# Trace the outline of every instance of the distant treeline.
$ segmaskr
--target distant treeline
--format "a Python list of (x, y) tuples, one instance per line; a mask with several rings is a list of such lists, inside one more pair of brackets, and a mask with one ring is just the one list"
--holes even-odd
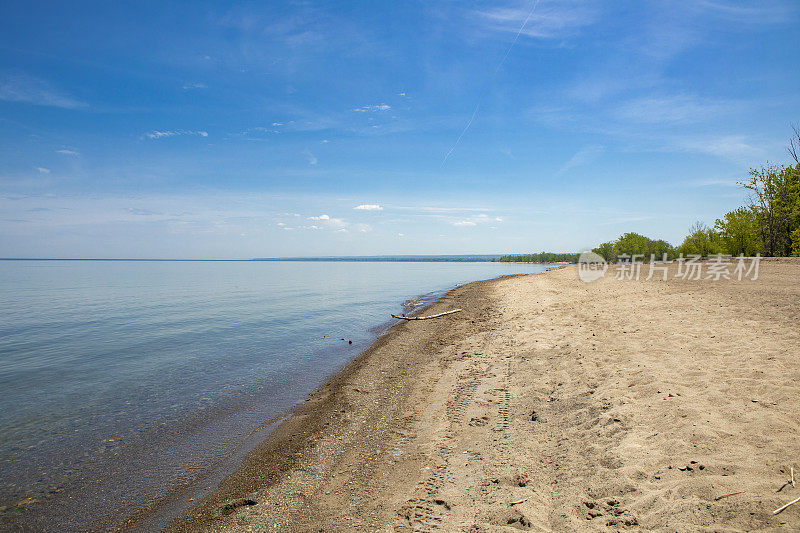
[(540, 253), (520, 255), (505, 255), (494, 260), (496, 262), (518, 262), (541, 263), (574, 262), (578, 262), (579, 254), (575, 253), (563, 253), (541, 252)]
[(749, 257), (759, 254), (763, 256), (800, 256), (800, 152), (800, 129), (793, 127), (794, 136), (789, 142), (788, 151), (795, 163), (787, 165), (767, 165), (751, 169), (749, 177), (738, 183), (750, 192), (747, 203), (717, 219), (712, 228), (699, 221), (691, 226), (690, 232), (679, 246), (675, 247), (663, 240), (656, 240), (634, 233), (626, 233), (616, 240), (604, 243), (592, 250), (607, 260), (614, 261), (624, 255), (642, 254), (647, 262), (653, 254), (659, 260), (666, 254), (669, 260), (681, 254), (707, 256), (721, 254), (736, 256), (743, 254)]
[(621, 257), (627, 256), (640, 255), (636, 260), (643, 260), (648, 261), (653, 257), (657, 260), (662, 260), (665, 254), (668, 261), (676, 257), (678, 253), (675, 247), (663, 240), (654, 240), (642, 235), (635, 233), (625, 233), (616, 240), (603, 243), (592, 251), (603, 257), (606, 261), (614, 261)]

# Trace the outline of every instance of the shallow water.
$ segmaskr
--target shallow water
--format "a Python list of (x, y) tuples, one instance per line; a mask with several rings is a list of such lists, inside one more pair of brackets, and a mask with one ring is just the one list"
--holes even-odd
[(253, 429), (273, 422), (368, 346), (389, 323), (391, 313), (408, 312), (461, 283), (515, 273), (543, 271), (547, 266), (478, 262), (135, 262), (113, 261), (0, 261), (0, 510), (0, 526), (21, 525), (36, 529), (82, 530), (115, 524), (177, 485), (189, 483), (231, 453)]

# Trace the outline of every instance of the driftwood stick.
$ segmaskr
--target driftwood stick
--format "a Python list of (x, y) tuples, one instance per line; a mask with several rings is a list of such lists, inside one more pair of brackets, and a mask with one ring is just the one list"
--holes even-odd
[(744, 493), (745, 491), (739, 491), (731, 493), (730, 493), (719, 496), (714, 499), (716, 501), (732, 496)]
[(463, 309), (455, 309), (432, 315), (417, 317), (408, 317), (404, 315), (391, 315), (393, 318), (407, 320), (423, 320), (435, 318), (454, 313), (461, 311)]
[(773, 511), (773, 514), (776, 515), (778, 514), (790, 506), (798, 502), (800, 502), (800, 497), (796, 498), (796, 499)]
[(791, 467), (790, 472), (790, 481), (793, 487), (795, 486), (794, 471), (793, 467)]
[(530, 498), (524, 498), (510, 503), (509, 506), (512, 506), (520, 504), (525, 502)]

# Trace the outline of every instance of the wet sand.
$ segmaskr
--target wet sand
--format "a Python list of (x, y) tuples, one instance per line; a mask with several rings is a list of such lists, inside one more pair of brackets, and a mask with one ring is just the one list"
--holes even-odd
[[(436, 319), (400, 323), (315, 394), (208, 497), (170, 526), (175, 531), (435, 531), (700, 530), (799, 529), (800, 503), (775, 516), (771, 511), (800, 496), (800, 263), (764, 261), (758, 281), (619, 281), (610, 274), (591, 285), (580, 282), (573, 265), (546, 273), (515, 276), (461, 286), (421, 313), (427, 315), (461, 307), (464, 311)], [(786, 484), (790, 467), (795, 467), (798, 488)]]

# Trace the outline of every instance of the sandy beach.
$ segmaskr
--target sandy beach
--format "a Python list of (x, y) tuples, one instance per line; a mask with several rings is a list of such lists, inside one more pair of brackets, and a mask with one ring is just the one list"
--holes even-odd
[(681, 531), (797, 530), (800, 526), (800, 503), (774, 516), (773, 511), (800, 496), (800, 488), (787, 484), (792, 467), (800, 486), (800, 262), (764, 261), (757, 281), (688, 281), (679, 279), (627, 281), (614, 279), (613, 273), (589, 285), (579, 281), (574, 265), (539, 274), (513, 276), (461, 286), (421, 313), (428, 315), (460, 307), (464, 311), (435, 319), (399, 323), (311, 398), (208, 497), (171, 526), (174, 531), (495, 531), (648, 530)]

